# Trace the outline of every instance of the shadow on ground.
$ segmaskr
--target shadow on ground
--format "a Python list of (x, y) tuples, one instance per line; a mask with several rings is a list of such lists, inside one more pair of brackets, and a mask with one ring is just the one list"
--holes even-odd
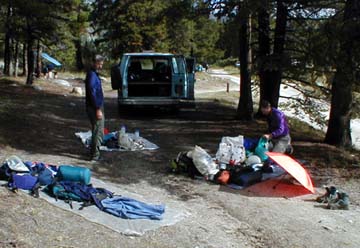
[[(167, 112), (143, 110), (131, 110), (119, 115), (116, 98), (107, 97), (105, 106), (106, 126), (111, 131), (118, 130), (120, 125), (125, 124), (130, 132), (139, 127), (142, 136), (160, 146), (160, 150), (137, 152), (118, 152), (104, 153), (105, 161), (97, 164), (92, 164), (87, 161), (87, 151), (73, 134), (78, 131), (87, 131), (90, 127), (85, 111), (84, 99), (61, 90), (39, 90), (8, 79), (0, 79), (0, 99), (2, 103), (0, 110), (0, 147), (16, 151), (25, 161), (28, 154), (38, 154), (36, 160), (45, 162), (41, 156), (46, 155), (58, 156), (62, 164), (69, 164), (75, 159), (80, 165), (90, 167), (96, 176), (107, 179), (120, 184), (136, 183), (144, 180), (153, 185), (164, 188), (185, 200), (189, 198), (190, 193), (186, 187), (193, 184), (193, 180), (181, 175), (169, 175), (168, 169), (170, 162), (179, 152), (191, 150), (196, 144), (208, 150), (210, 154), (215, 154), (218, 144), (223, 136), (235, 136), (239, 134), (249, 137), (258, 137), (267, 129), (264, 121), (258, 120), (247, 122), (236, 119), (234, 108), (210, 101), (198, 103), (196, 110), (185, 110), (175, 114)], [(294, 156), (307, 160), (312, 174), (316, 175), (316, 167), (326, 167), (327, 161), (344, 161), (344, 167), (353, 161), (334, 148), (310, 143), (315, 137), (307, 137), (298, 130), (293, 133), (295, 152)], [(169, 183), (169, 179), (175, 181), (175, 177), (186, 184), (180, 184)], [(297, 144), (295, 140), (308, 140)]]

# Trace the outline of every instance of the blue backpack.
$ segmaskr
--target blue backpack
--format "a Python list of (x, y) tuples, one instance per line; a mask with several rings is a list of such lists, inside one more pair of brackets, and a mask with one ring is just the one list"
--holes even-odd
[(0, 179), (8, 181), (6, 185), (11, 191), (15, 192), (19, 189), (25, 190), (29, 190), (31, 194), (35, 197), (39, 197), (39, 191), (40, 185), (37, 177), (32, 175), (28, 172), (20, 172), (11, 170), (7, 164), (8, 163), (4, 163), (0, 168)]
[(48, 186), (48, 190), (56, 199), (61, 199), (68, 203), (72, 209), (72, 201), (83, 202), (81, 209), (87, 206), (94, 205), (94, 204), (101, 209), (103, 208), (100, 201), (109, 197), (113, 197), (113, 193), (105, 189), (101, 188), (95, 188), (91, 185), (86, 185), (78, 182), (68, 181), (60, 181)]

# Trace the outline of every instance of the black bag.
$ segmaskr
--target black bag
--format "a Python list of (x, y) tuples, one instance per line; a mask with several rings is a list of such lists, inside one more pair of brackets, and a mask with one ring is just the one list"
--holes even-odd
[(175, 162), (177, 165), (176, 172), (183, 172), (187, 173), (190, 177), (194, 179), (197, 176), (202, 176), (202, 175), (198, 170), (194, 164), (192, 158), (190, 158), (187, 156), (187, 152), (183, 152), (179, 153)]
[(262, 179), (262, 171), (260, 170), (253, 171), (255, 170), (251, 167), (242, 167), (244, 168), (239, 168), (233, 169), (230, 173), (230, 183), (236, 184), (240, 186), (246, 187), (252, 185), (261, 181)]

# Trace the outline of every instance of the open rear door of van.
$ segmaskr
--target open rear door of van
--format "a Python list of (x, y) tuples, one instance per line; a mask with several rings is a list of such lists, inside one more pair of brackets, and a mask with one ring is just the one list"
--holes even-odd
[(195, 79), (195, 68), (196, 62), (195, 58), (186, 58), (187, 75), (188, 87), (188, 92), (187, 99), (192, 100), (194, 100), (194, 85), (196, 80)]
[(188, 91), (186, 67), (185, 59), (184, 57), (179, 55), (180, 56), (174, 56), (172, 59), (172, 65), (173, 69), (172, 80), (173, 88), (172, 92), (172, 96), (176, 98), (187, 98), (188, 94)]

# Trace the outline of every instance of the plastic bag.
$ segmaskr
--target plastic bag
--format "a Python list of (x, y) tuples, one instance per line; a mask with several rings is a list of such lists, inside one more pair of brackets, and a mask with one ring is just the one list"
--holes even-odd
[(129, 150), (133, 150), (134, 148), (134, 144), (133, 139), (131, 139), (127, 133), (125, 133), (119, 132), (118, 135), (118, 145), (122, 148)]
[(5, 162), (9, 168), (10, 169), (13, 171), (20, 172), (29, 172), (29, 168), (25, 165), (19, 157), (15, 155), (13, 155), (9, 157), (5, 160)]
[(191, 156), (193, 160), (194, 164), (197, 169), (203, 176), (211, 178), (212, 177), (219, 171), (218, 166), (207, 152), (199, 146), (195, 146), (191, 153), (188, 154), (188, 156)]
[(233, 161), (233, 163), (238, 164), (236, 163), (244, 162), (246, 158), (246, 152), (243, 143), (243, 136), (240, 135), (236, 137), (223, 137), (219, 146), (218, 150), (216, 154), (216, 159), (221, 163), (229, 164), (229, 161)]

